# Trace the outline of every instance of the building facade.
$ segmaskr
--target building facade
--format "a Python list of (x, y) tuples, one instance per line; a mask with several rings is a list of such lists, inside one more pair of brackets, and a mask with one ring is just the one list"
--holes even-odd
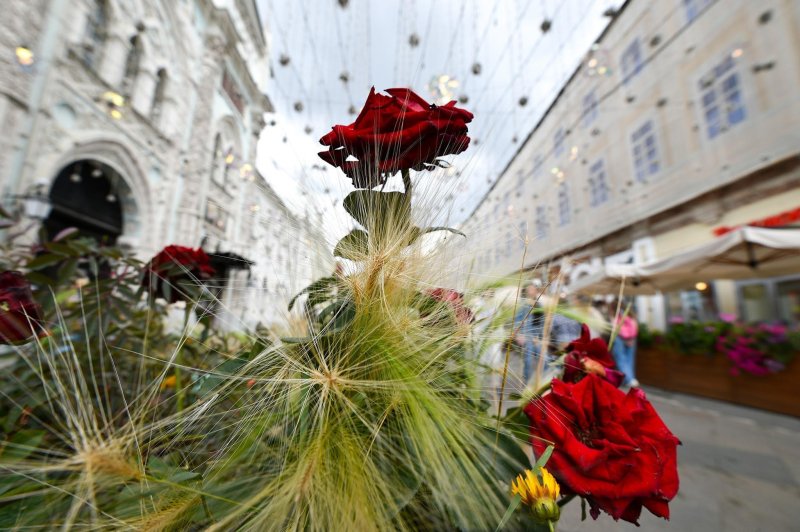
[[(277, 318), (284, 300), (276, 296), (283, 288), (269, 252), (280, 241), (296, 243), (312, 239), (303, 221), (290, 214), (254, 167), (258, 138), (264, 126), (264, 113), (273, 110), (264, 90), (270, 72), (266, 40), (255, 0), (13, 0), (4, 3), (0, 35), (4, 52), (0, 57), (0, 124), (5, 134), (0, 139), (0, 186), (5, 207), (16, 208), (21, 197), (45, 193), (52, 209), (42, 223), (51, 235), (70, 225), (97, 238), (129, 247), (144, 260), (168, 244), (187, 245), (246, 259), (254, 263), (248, 270), (234, 268), (221, 281), (219, 323), (228, 328), (245, 328)], [(298, 255), (279, 259), (303, 265), (298, 246), (292, 249)], [(298, 284), (318, 273), (305, 270)], [(254, 289), (261, 297), (249, 295), (247, 288)], [(268, 230), (259, 230), (268, 219)]]
[[(715, 228), (745, 224), (800, 207), (800, 100), (792, 88), (800, 85), (800, 4), (790, 0), (674, 0), (659, 2), (630, 0), (623, 6), (490, 191), (464, 226), (473, 246), (470, 252), (474, 271), (496, 276), (549, 263), (564, 273), (566, 282), (597, 270), (603, 262), (646, 262), (715, 238)], [(785, 319), (779, 308), (756, 316), (743, 304), (743, 283), (714, 282), (712, 294), (671, 294), (666, 301), (658, 297), (640, 300), (639, 312), (657, 326), (663, 326), (667, 314), (701, 309), (708, 302), (716, 311), (735, 313), (749, 319)], [(798, 297), (797, 282), (786, 297)], [(772, 305), (766, 299), (756, 305)]]

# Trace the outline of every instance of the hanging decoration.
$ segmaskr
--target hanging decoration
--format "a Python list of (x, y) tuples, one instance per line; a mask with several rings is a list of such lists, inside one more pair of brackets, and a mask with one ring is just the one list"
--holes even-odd
[(480, 75), (482, 71), (482, 67), (481, 63), (477, 62), (475, 62), (474, 64), (473, 62), (471, 69), (473, 74), (476, 75)]
[(290, 58), (289, 56), (285, 54), (281, 54), (279, 57), (279, 61), (280, 65), (285, 66), (287, 66), (290, 62)]
[(349, 81), (349, 74), (347, 71), (343, 71), (339, 76), (339, 79), (344, 83), (348, 83)]
[(541, 31), (545, 34), (549, 32), (552, 26), (552, 21), (549, 19), (544, 19), (541, 24), (540, 27)]
[(518, 103), (520, 107), (524, 107), (526, 106), (528, 102), (528, 98), (525, 96), (523, 96), (519, 98)]
[(420, 38), (417, 33), (412, 33), (409, 37), (409, 44), (412, 48), (416, 48), (420, 43)]
[(293, 106), (295, 111), (300, 112), (302, 112), (304, 109), (304, 104), (300, 101), (296, 101)]

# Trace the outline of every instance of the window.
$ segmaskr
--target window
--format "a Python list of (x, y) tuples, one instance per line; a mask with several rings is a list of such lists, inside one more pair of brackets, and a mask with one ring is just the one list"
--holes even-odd
[(563, 182), (559, 185), (558, 192), (559, 224), (561, 226), (569, 224), (571, 220), (571, 216), (569, 192), (567, 183)]
[(142, 53), (142, 49), (141, 40), (139, 35), (135, 35), (129, 40), (130, 46), (126, 60), (124, 74), (122, 82), (122, 93), (128, 98), (132, 95), (133, 91), (139, 71)]
[(609, 189), (603, 161), (602, 159), (595, 162), (590, 168), (589, 186), (590, 192), (590, 204), (594, 207), (598, 206), (609, 200)]
[(740, 76), (736, 70), (735, 60), (732, 55), (728, 55), (725, 59), (700, 80), (699, 85), (703, 113), (706, 125), (707, 135), (711, 139), (726, 131), (732, 126), (741, 122), (747, 117), (742, 96)]
[(157, 73), (157, 77), (156, 86), (153, 95), (153, 99), (151, 105), (151, 118), (153, 122), (157, 122), (160, 118), (165, 96), (167, 79), (167, 74), (165, 68), (160, 68)]
[(543, 160), (541, 155), (536, 155), (533, 160), (533, 163), (531, 175), (532, 179), (540, 175), (543, 164)]
[(215, 138), (213, 151), (212, 152), (212, 162), (210, 171), (211, 181), (218, 181), (219, 179), (218, 173), (220, 169), (222, 158), (222, 143), (220, 134), (217, 134)]
[(566, 134), (563, 128), (559, 128), (555, 134), (554, 141), (554, 155), (557, 157), (563, 153), (564, 149), (564, 142)]
[(639, 39), (637, 38), (624, 50), (621, 60), (622, 66), (623, 82), (626, 83), (640, 72), (643, 67), (642, 57)]
[(588, 127), (596, 118), (598, 113), (597, 108), (596, 93), (594, 89), (584, 96), (583, 103), (583, 123), (584, 127)]
[(683, 2), (686, 12), (688, 22), (692, 22), (699, 14), (701, 14), (706, 7), (711, 4), (711, 0), (683, 0)]
[(527, 224), (524, 220), (518, 224), (519, 236), (519, 249), (524, 250), (528, 236), (527, 233)]
[(639, 182), (646, 182), (648, 177), (657, 174), (660, 169), (660, 161), (655, 134), (655, 128), (652, 121), (648, 120), (633, 133), (631, 138), (633, 153), (634, 167), (636, 178)]
[(96, 0), (93, 5), (86, 23), (85, 40), (82, 58), (85, 65), (90, 68), (97, 68), (97, 64), (106, 38), (106, 28), (108, 17), (107, 6), (105, 0)]
[(545, 205), (540, 205), (536, 207), (536, 238), (540, 240), (547, 238), (548, 230), (547, 209)]

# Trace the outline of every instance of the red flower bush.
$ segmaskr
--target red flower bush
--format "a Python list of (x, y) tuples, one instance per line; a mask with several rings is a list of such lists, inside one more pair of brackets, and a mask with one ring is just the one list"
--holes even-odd
[(537, 454), (543, 453), (550, 442), (556, 447), (546, 466), (556, 477), (565, 491), (574, 493), (588, 500), (594, 519), (602, 509), (614, 518), (636, 523), (643, 507), (658, 517), (669, 518), (669, 501), (677, 494), (679, 484), (676, 447), (680, 442), (665, 425), (640, 389), (631, 389), (627, 395), (596, 375), (590, 375), (575, 384), (554, 380), (551, 392), (529, 403), (524, 409), (530, 420), (531, 442)]
[(188, 285), (195, 284), (199, 281), (210, 279), (216, 272), (210, 264), (208, 255), (200, 248), (195, 249), (174, 245), (169, 245), (153, 257), (146, 267), (143, 281), (143, 285), (153, 297), (161, 297), (172, 303), (186, 299), (187, 294), (184, 289)]
[(459, 323), (470, 323), (473, 319), (473, 311), (464, 305), (463, 295), (455, 290), (443, 288), (437, 288), (428, 291), (428, 295), (440, 302), (449, 304), (454, 313), (456, 318)]
[(606, 343), (602, 338), (590, 338), (590, 332), (587, 324), (582, 324), (581, 336), (573, 341), (567, 346), (564, 366), (563, 381), (573, 383), (578, 382), (585, 374), (598, 374), (617, 388), (624, 380), (624, 374), (616, 369), (615, 363)]
[(473, 119), (472, 113), (456, 107), (454, 100), (443, 106), (430, 104), (409, 89), (397, 88), (387, 90), (388, 96), (376, 93), (373, 87), (361, 112), (351, 125), (335, 125), (330, 132), (321, 138), (319, 142), (331, 148), (318, 154), (324, 161), (343, 170), (357, 188), (372, 188), (383, 183), (387, 177), (405, 169), (425, 170), (435, 166), (435, 159), (442, 156), (461, 153), (468, 147), (469, 141), (467, 124)]
[(41, 309), (33, 298), (30, 285), (26, 277), (18, 271), (5, 271), (0, 274), (0, 344), (16, 344), (25, 342), (35, 335), (43, 334), (44, 330), (41, 326)]

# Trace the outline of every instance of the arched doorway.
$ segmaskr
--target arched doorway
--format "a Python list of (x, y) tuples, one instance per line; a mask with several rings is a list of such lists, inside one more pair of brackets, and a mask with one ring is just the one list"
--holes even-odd
[(70, 163), (59, 172), (52, 185), (49, 196), (52, 207), (50, 215), (44, 222), (47, 235), (50, 239), (66, 228), (76, 227), (82, 235), (92, 237), (103, 244), (114, 244), (124, 231), (125, 211), (130, 210), (123, 204), (131, 200), (128, 187), (121, 175), (109, 165), (95, 160), (85, 159)]

